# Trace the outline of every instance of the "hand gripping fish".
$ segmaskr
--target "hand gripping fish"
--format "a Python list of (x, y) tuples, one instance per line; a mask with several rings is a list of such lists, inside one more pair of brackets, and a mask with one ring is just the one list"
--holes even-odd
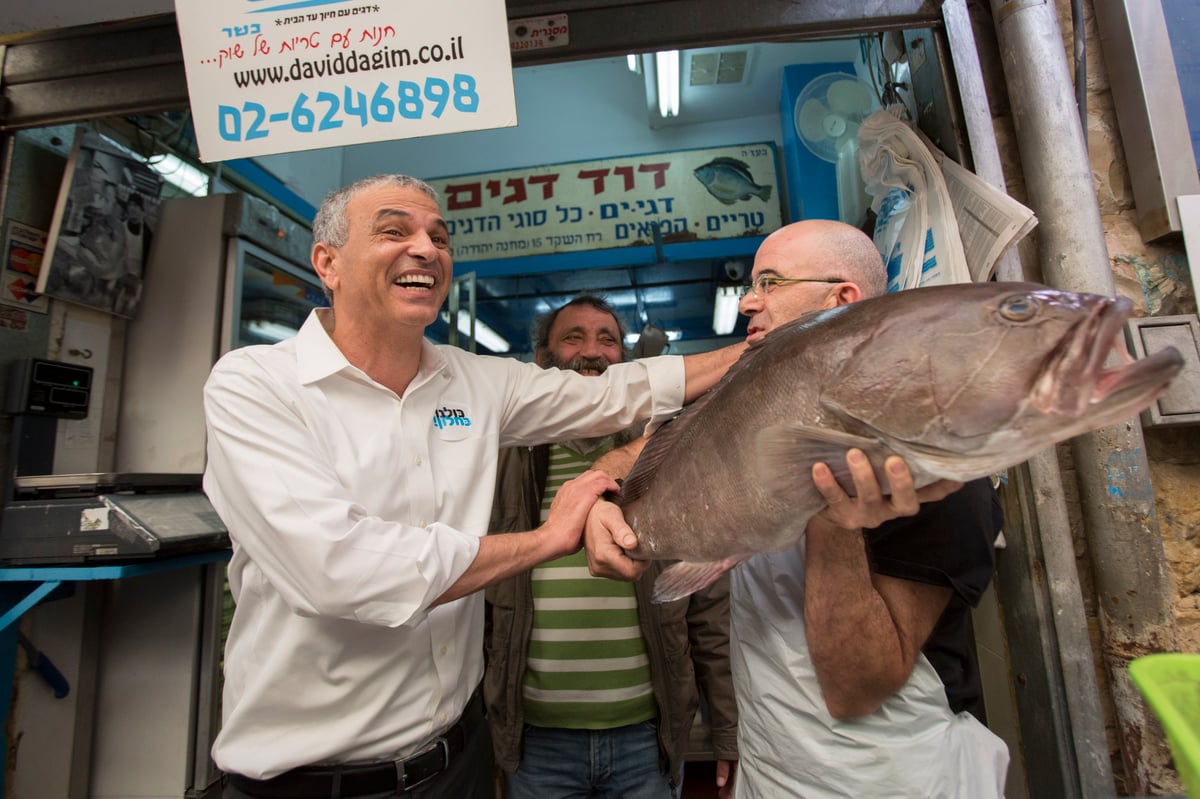
[[(966, 481), (1017, 465), (1052, 444), (1131, 417), (1162, 395), (1184, 361), (1173, 347), (1133, 362), (1124, 347), (1121, 330), (1133, 307), (1128, 300), (1060, 291), (1030, 283), (980, 283), (914, 289), (803, 316), (775, 330), (746, 352), (716, 386), (654, 434), (625, 481), (618, 501), (639, 542), (631, 558), (682, 560), (662, 573), (655, 585), (655, 601), (667, 601), (691, 594), (754, 553), (781, 551), (800, 539), (810, 518), (826, 504), (810, 479), (812, 464), (827, 462), (843, 487), (853, 490), (844, 462), (846, 449), (857, 446), (867, 454), (886, 494), (883, 460), (892, 453), (904, 456), (918, 488), (942, 478)], [(1110, 350), (1120, 353), (1120, 364), (1104, 366)]]

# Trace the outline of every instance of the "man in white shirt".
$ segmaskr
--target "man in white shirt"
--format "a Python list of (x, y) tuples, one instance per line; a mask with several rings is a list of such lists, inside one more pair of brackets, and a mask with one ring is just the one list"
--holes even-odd
[(362, 180), (327, 197), (314, 222), (313, 264), (333, 305), (313, 312), (294, 339), (275, 345), (237, 349), (218, 361), (204, 390), (209, 452), (204, 488), (230, 532), (234, 549), (228, 574), (236, 608), (226, 648), (223, 728), (212, 749), (215, 762), (229, 774), (224, 797), (375, 797), (408, 795), (418, 786), (421, 797), (488, 797), (492, 789), (492, 755), (477, 689), (482, 673), (483, 586), (578, 549), (586, 514), (600, 493), (617, 487), (606, 475), (591, 471), (563, 486), (545, 523), (529, 532), (486, 536), (499, 448), (612, 433), (640, 419), (665, 417), (710, 386), (737, 355), (735, 348), (687, 358), (665, 357), (623, 364), (596, 378), (429, 344), (422, 333), (436, 318), (453, 280), (449, 236), (434, 190), (412, 177), (387, 175)]

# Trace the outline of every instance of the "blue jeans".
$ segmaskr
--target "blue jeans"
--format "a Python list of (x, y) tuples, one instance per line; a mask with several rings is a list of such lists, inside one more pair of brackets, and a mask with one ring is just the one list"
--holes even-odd
[(659, 769), (659, 750), (655, 722), (650, 721), (607, 730), (582, 730), (525, 726), (522, 761), (517, 771), (506, 775), (507, 799), (573, 799), (587, 797), (604, 797), (608, 799), (671, 799), (674, 795), (667, 776)]

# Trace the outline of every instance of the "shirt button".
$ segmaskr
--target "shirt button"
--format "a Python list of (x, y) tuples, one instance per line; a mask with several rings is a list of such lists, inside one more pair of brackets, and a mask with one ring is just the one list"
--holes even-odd
[(440, 648), (439, 653), (442, 657), (446, 656), (448, 650), (446, 645), (442, 645)]
[(421, 466), (422, 464), (422, 460), (420, 456), (415, 457), (415, 465), (417, 466)]
[(438, 718), (439, 724), (444, 724), (447, 718), (445, 713), (444, 712), (439, 714)]

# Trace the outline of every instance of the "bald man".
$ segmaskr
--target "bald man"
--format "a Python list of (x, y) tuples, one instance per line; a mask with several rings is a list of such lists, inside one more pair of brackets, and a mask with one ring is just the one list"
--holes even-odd
[[(981, 694), (969, 615), (990, 581), (994, 568), (993, 545), (1002, 521), (998, 500), (988, 480), (974, 480), (955, 492), (946, 481), (916, 491), (903, 461), (893, 456), (886, 465), (894, 493), (883, 496), (863, 453), (851, 449), (846, 458), (857, 488), (854, 499), (841, 490), (825, 464), (816, 465), (811, 476), (829, 505), (809, 522), (803, 539), (787, 551), (756, 555), (733, 568), (731, 584), (731, 651), (738, 708), (740, 761), (734, 797), (749, 799), (780, 797), (922, 797), (1002, 799), (1008, 760), (1007, 747), (971, 713), (981, 711)], [(751, 284), (739, 307), (749, 318), (747, 341), (752, 344), (802, 314), (837, 307), (885, 293), (886, 270), (870, 237), (839, 221), (811, 220), (788, 225), (767, 238), (756, 253)], [(593, 571), (629, 577), (645, 566), (620, 553), (637, 545), (631, 531), (612, 519), (612, 503), (597, 503), (586, 535)], [(632, 460), (633, 450), (621, 450), (595, 464), (616, 476)]]

